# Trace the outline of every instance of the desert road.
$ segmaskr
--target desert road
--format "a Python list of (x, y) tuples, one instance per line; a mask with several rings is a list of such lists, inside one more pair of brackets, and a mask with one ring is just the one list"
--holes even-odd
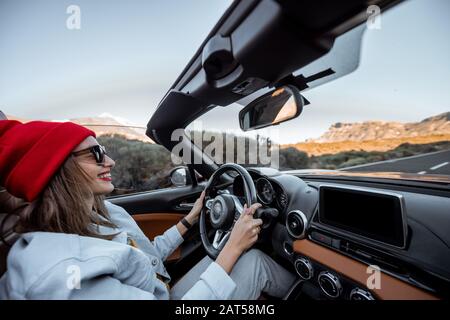
[(370, 172), (376, 171), (393, 172), (403, 172), (423, 174), (439, 174), (450, 175), (450, 150), (444, 150), (435, 152), (396, 159), (349, 167), (340, 169), (340, 171), (347, 171)]

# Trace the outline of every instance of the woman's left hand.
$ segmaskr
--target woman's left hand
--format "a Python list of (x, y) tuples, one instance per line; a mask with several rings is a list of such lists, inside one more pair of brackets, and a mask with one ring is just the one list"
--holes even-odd
[(199, 215), (203, 207), (203, 204), (205, 195), (205, 191), (203, 191), (200, 196), (195, 202), (193, 207), (189, 213), (185, 218), (191, 225), (195, 224), (198, 220), (199, 219)]

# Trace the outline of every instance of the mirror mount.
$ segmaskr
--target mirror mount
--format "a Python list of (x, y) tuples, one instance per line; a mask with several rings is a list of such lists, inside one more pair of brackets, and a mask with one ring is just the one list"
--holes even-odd
[(302, 74), (295, 76), (292, 74), (288, 75), (272, 85), (272, 86), (276, 88), (287, 85), (292, 85), (298, 88), (299, 91), (302, 91), (310, 87), (309, 86), (308, 83), (327, 77), (337, 73), (331, 68), (326, 69), (306, 77)]
[(192, 164), (188, 164), (190, 165), (187, 165), (187, 169), (189, 174), (192, 186), (195, 187), (198, 185), (197, 176), (197, 175), (194, 168)]
[(277, 82), (273, 84), (274, 89), (275, 88), (279, 88), (285, 86), (292, 86), (296, 87), (299, 91), (302, 91), (308, 88), (307, 79), (302, 74), (298, 76), (293, 76), (295, 75), (291, 74), (290, 75), (283, 78)]

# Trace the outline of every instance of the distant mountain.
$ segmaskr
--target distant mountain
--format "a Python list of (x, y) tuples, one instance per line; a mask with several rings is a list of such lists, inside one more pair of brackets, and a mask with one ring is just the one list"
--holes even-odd
[(317, 139), (312, 139), (294, 144), (290, 144), (282, 145), (281, 148), (293, 147), (312, 155), (335, 154), (341, 152), (354, 150), (359, 151), (386, 151), (391, 150), (404, 143), (417, 144), (427, 144), (442, 141), (450, 141), (450, 112), (446, 112), (423, 120), (415, 123), (386, 122), (380, 121), (369, 121), (361, 123), (336, 123), (331, 126), (330, 129)]
[(446, 112), (432, 117), (427, 118), (419, 122), (413, 123), (388, 122), (380, 121), (370, 121), (359, 123), (343, 123), (339, 122), (332, 125), (322, 136), (317, 139), (311, 139), (306, 142), (332, 142), (355, 141), (394, 139), (444, 134), (450, 134), (450, 112)]
[[(105, 113), (95, 117), (88, 117), (58, 120), (51, 120), (54, 121), (68, 121), (85, 126), (95, 132), (97, 136), (108, 135), (121, 135), (131, 140), (139, 140), (145, 142), (154, 143), (151, 139), (145, 135), (145, 127), (138, 126), (133, 124), (127, 120)], [(20, 118), (11, 115), (7, 115), (8, 119), (14, 120), (18, 120), (22, 122), (28, 122), (33, 120)]]
[(70, 121), (84, 126), (94, 131), (98, 136), (107, 135), (121, 135), (131, 140), (139, 140), (145, 142), (154, 143), (151, 139), (145, 135), (146, 128), (134, 125), (129, 122), (120, 121), (120, 118), (114, 118), (103, 114), (102, 116), (96, 117), (92, 117), (78, 118), (70, 119)]
[(10, 120), (16, 120), (24, 123), (25, 122), (31, 121), (31, 120), (23, 118), (16, 117), (11, 115), (6, 114), (6, 117)]

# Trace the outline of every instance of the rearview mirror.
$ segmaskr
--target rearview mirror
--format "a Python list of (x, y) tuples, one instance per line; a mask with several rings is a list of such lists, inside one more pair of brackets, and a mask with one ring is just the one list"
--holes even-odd
[(248, 131), (263, 128), (269, 126), (275, 125), (299, 116), (303, 109), (304, 101), (298, 89), (293, 86), (287, 85), (267, 93), (251, 102), (243, 109), (239, 112), (239, 118), (240, 126), (243, 131)]

